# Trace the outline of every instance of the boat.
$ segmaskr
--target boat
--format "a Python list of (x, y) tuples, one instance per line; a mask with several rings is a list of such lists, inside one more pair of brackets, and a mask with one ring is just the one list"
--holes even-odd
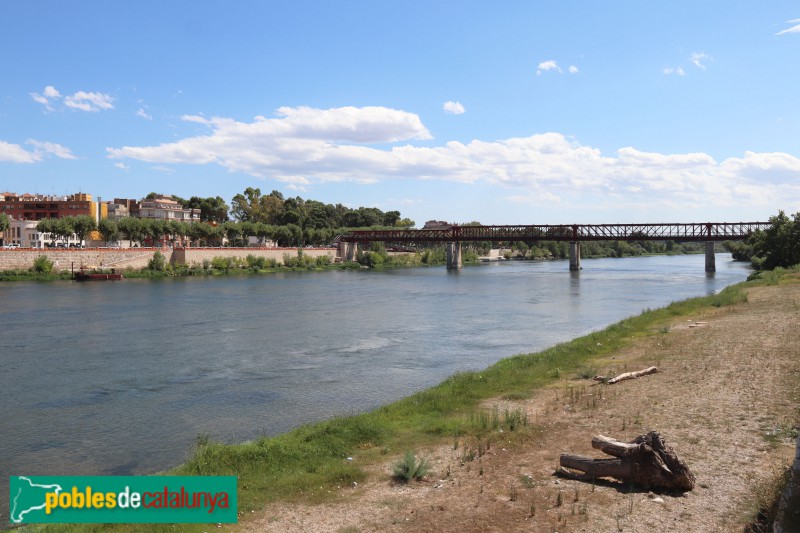
[(121, 272), (117, 272), (115, 268), (105, 270), (103, 269), (90, 269), (82, 268), (79, 270), (73, 272), (73, 279), (77, 281), (96, 281), (119, 280), (123, 280), (123, 275)]

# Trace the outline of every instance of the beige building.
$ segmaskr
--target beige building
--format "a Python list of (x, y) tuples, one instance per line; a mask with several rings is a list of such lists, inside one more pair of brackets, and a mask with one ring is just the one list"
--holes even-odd
[(159, 219), (167, 221), (180, 221), (189, 223), (200, 222), (200, 209), (184, 209), (181, 204), (167, 196), (160, 195), (152, 199), (143, 199), (140, 203), (139, 216), (142, 218)]

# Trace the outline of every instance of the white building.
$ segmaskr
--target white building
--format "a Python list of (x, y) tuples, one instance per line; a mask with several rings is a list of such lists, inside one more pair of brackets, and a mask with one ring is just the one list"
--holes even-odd
[(3, 234), (3, 244), (18, 244), (22, 248), (37, 248), (42, 249), (54, 242), (63, 243), (64, 246), (76, 246), (81, 243), (73, 233), (67, 240), (62, 240), (61, 237), (48, 233), (41, 233), (36, 228), (38, 221), (34, 220), (23, 220), (11, 219), (9, 228)]

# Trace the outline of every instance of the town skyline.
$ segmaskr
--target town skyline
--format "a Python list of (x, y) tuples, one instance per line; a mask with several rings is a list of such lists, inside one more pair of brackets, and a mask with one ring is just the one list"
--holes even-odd
[(226, 202), (249, 187), (345, 206), (397, 210), (420, 226), (427, 220), (513, 224), (672, 222), (766, 220), (780, 210), (800, 212), (800, 115), (795, 96), (800, 74), (793, 67), (800, 51), (800, 12), (792, 2), (780, 1), (757, 7), (745, 2), (673, 3), (661, 6), (632, 6), (623, 2), (552, 4), (462, 2), (457, 8), (418, 2), (391, 5), (357, 1), (334, 5), (311, 1), (288, 4), (184, 2), (107, 6), (93, 0), (72, 6), (52, 1), (7, 2), (0, 6), (0, 46), (7, 75), (0, 90), (0, 191), (64, 196), (83, 191), (106, 200), (144, 197), (149, 191), (183, 197), (221, 196)]

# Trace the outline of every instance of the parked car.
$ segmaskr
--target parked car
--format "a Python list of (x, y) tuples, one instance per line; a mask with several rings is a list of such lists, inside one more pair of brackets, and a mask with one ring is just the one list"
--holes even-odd
[(20, 248), (20, 245), (17, 243), (9, 243), (4, 246), (5, 249), (13, 249)]

